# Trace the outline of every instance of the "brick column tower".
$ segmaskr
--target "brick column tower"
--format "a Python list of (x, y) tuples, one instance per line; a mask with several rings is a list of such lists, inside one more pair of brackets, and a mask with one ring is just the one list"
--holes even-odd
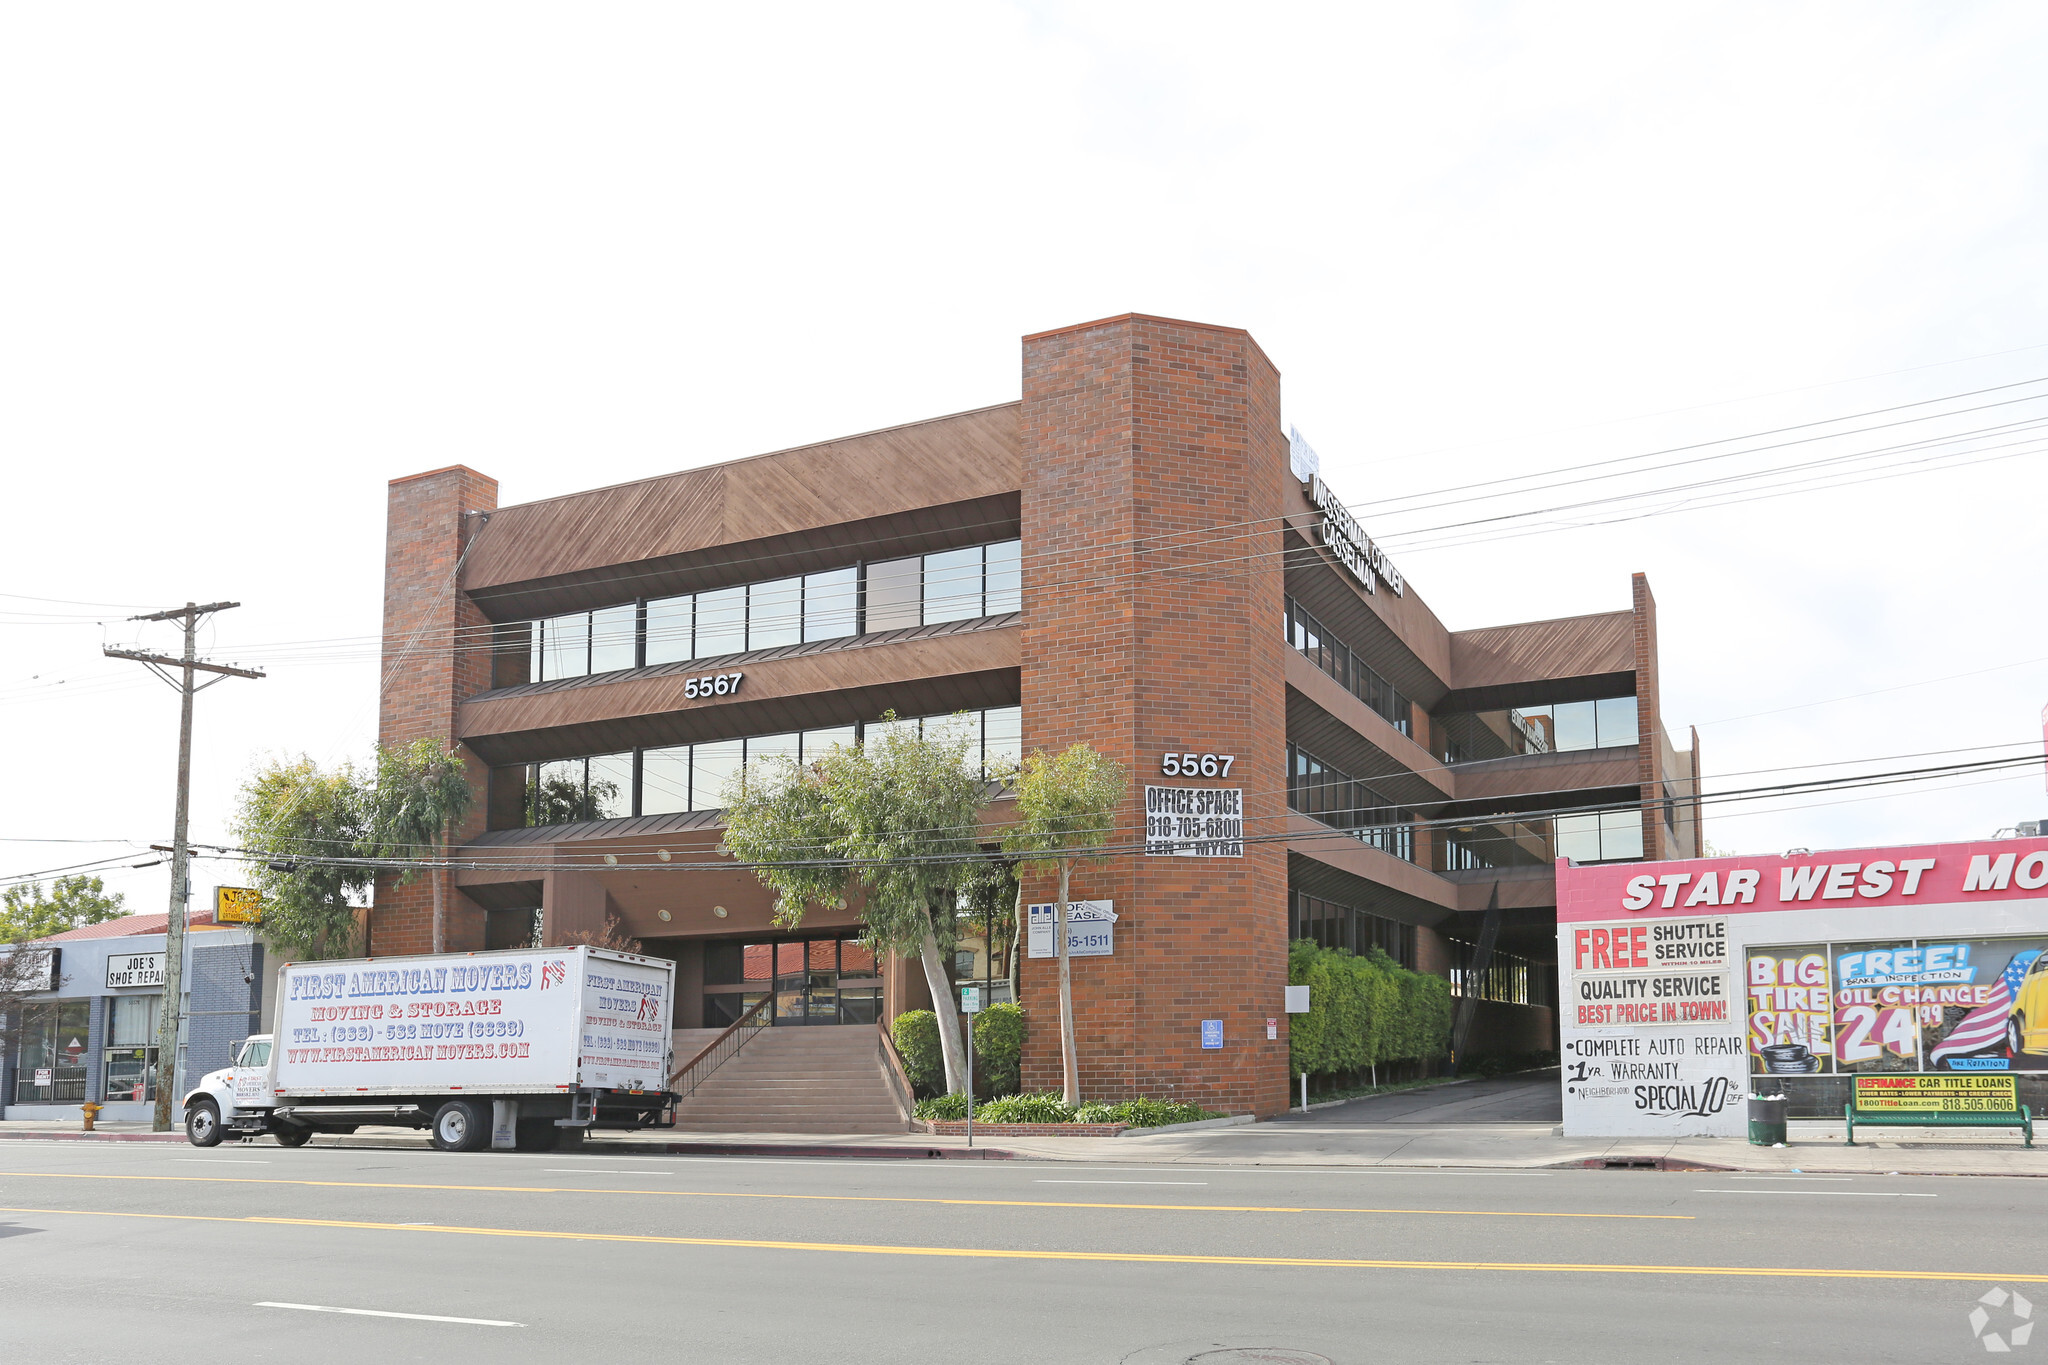
[[(1120, 814), (1116, 844), (1142, 843), (1146, 784), (1243, 789), (1247, 836), (1275, 835), (1285, 827), (1285, 744), (1280, 513), (1287, 470), (1277, 372), (1246, 331), (1131, 315), (1024, 338), (1022, 411), (1024, 611), (1021, 681), (1025, 748), (1055, 751), (1082, 740), (1131, 768), (1133, 797)], [(1186, 858), (1123, 853), (1101, 864), (1076, 866), (1073, 896), (1115, 901), (1115, 955), (1073, 961), (1077, 1048), (1083, 1098), (1170, 1097), (1263, 1116), (1285, 1109), (1288, 1083), (1285, 1019), (1287, 868), (1283, 844), (1247, 843), (1242, 857)], [(1033, 1023), (1023, 1065), (1027, 1089), (1059, 1087), (1057, 963), (1026, 958), (1021, 989)], [(1166, 751), (1236, 755), (1228, 779), (1162, 777), (1160, 762)], [(1222, 1020), (1222, 1049), (1203, 1049), (1201, 1021)], [(1034, 903), (1052, 898), (1050, 878), (1032, 878), (1026, 893)], [(1283, 1020), (1278, 1040), (1266, 1039), (1266, 1018)]]
[(1663, 816), (1664, 777), (1660, 741), (1661, 714), (1656, 605), (1645, 574), (1632, 574), (1632, 602), (1634, 614), (1634, 649), (1639, 737), (1637, 770), (1642, 804), (1640, 814), (1644, 857), (1652, 861), (1683, 855), (1669, 848)]
[[(497, 508), (497, 480), (459, 465), (391, 481), (389, 486), (379, 727), (379, 744), (400, 747), (424, 736), (453, 742), (458, 704), (490, 686), (489, 624), (459, 587), (455, 573), (464, 549), (484, 527), (483, 515)], [(390, 875), (377, 878), (369, 951), (379, 956), (431, 952), (433, 888), (429, 877), (441, 877), (447, 920), (447, 948), (452, 951), (482, 949), (485, 919), (481, 908), (457, 891), (446, 872), (429, 874), (401, 887)], [(467, 828), (455, 832), (455, 844), (485, 829), (487, 769), (471, 756), (466, 761), (475, 796)]]

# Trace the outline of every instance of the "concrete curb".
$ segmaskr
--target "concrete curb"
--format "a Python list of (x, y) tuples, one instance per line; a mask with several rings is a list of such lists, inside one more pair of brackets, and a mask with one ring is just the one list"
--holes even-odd
[(187, 1140), (181, 1132), (163, 1133), (148, 1132), (143, 1133), (64, 1131), (59, 1130), (33, 1131), (0, 1131), (0, 1139), (70, 1142), (101, 1142), (183, 1143)]

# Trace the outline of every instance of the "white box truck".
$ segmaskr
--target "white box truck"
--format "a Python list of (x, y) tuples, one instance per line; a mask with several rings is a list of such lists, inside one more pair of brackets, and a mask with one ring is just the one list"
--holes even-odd
[(317, 1132), (346, 1133), (364, 1125), (425, 1127), (441, 1150), (461, 1151), (490, 1146), (544, 1151), (596, 1128), (674, 1127), (674, 1095), (669, 1092), (675, 965), (667, 960), (584, 946), (283, 964), (279, 971), (274, 1033), (248, 1038), (231, 1067), (210, 1073), (184, 1098), (185, 1133), (194, 1146), (211, 1147), (228, 1135), (273, 1135), (283, 1146), (302, 1146)]

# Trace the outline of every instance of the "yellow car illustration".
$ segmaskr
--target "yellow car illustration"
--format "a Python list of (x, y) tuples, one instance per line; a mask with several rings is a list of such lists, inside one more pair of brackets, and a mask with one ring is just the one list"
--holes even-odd
[(2048, 1053), (2048, 951), (2036, 952), (2013, 996), (2007, 1030), (2009, 1050), (2015, 1057), (2022, 1052), (2038, 1054)]

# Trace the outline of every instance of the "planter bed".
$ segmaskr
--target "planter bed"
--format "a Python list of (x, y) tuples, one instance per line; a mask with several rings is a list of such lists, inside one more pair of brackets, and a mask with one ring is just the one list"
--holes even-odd
[[(985, 1124), (977, 1121), (972, 1128), (976, 1135), (1011, 1137), (1029, 1136), (1116, 1137), (1130, 1126), (1122, 1123), (999, 1123)], [(967, 1122), (959, 1120), (921, 1120), (919, 1126), (928, 1134), (945, 1136), (964, 1136), (968, 1130)]]

